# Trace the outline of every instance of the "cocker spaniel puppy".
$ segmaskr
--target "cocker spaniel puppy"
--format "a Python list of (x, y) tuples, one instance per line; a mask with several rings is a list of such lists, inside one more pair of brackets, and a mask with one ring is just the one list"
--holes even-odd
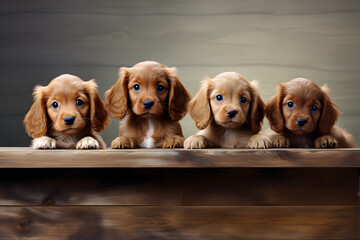
[(332, 148), (337, 147), (341, 148), (346, 147), (354, 147), (354, 137), (345, 130), (334, 125), (338, 117), (338, 111), (336, 105), (332, 103), (328, 95), (329, 91), (326, 85), (319, 87), (316, 83), (311, 80), (303, 78), (297, 78), (288, 82), (279, 84), (278, 90), (277, 94), (270, 99), (266, 106), (266, 116), (269, 120), (272, 131), (267, 129), (266, 134), (271, 138), (273, 147), (301, 147)]
[(184, 138), (179, 120), (183, 118), (187, 112), (187, 104), (191, 96), (181, 83), (176, 73), (176, 68), (170, 68), (157, 62), (151, 61), (145, 61), (137, 64), (130, 68), (121, 68), (120, 78), (106, 93), (106, 107), (112, 116), (119, 119), (123, 119), (120, 124), (119, 137), (113, 140), (111, 146), (113, 148), (139, 148), (137, 147), (150, 148), (158, 147), (167, 148), (172, 148), (183, 147)]
[(191, 136), (185, 141), (184, 146), (186, 149), (217, 147), (228, 148), (266, 148), (270, 147), (270, 141), (266, 136), (259, 133), (264, 115), (264, 111), (265, 105), (259, 95), (256, 81), (250, 82), (237, 72), (225, 72), (218, 75), (213, 79), (208, 78), (202, 82), (201, 89), (188, 105), (189, 112), (200, 132), (195, 135)]
[(46, 86), (36, 86), (34, 90), (34, 102), (29, 111), (25, 116), (24, 123), (28, 135), (33, 138), (32, 145), (33, 149), (74, 148), (78, 149), (101, 148), (105, 148), (106, 146), (103, 140), (96, 132), (100, 132), (108, 126), (109, 122), (109, 117), (104, 105), (97, 91), (97, 85), (94, 80), (85, 82), (78, 77), (68, 74), (58, 76), (54, 79)]

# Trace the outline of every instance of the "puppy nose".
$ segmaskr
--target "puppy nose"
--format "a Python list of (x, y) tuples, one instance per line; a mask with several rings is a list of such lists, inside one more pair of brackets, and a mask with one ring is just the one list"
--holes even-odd
[(307, 123), (307, 120), (303, 119), (297, 119), (297, 122), (298, 126), (302, 127), (303, 126)]
[(143, 104), (144, 108), (148, 110), (152, 108), (154, 104), (154, 102), (152, 101), (144, 101)]
[(233, 110), (229, 110), (226, 112), (229, 118), (234, 118), (238, 112), (239, 111)]
[(68, 125), (72, 125), (75, 119), (75, 117), (71, 116), (67, 117), (65, 117), (64, 120), (65, 124)]

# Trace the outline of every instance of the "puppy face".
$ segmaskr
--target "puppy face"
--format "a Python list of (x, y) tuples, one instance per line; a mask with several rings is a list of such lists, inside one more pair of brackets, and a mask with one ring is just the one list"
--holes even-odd
[(151, 61), (145, 61), (137, 64), (131, 68), (121, 68), (121, 74), (119, 79), (110, 90), (106, 91), (106, 106), (109, 112), (115, 117), (121, 119), (125, 116), (128, 110), (136, 115), (144, 118), (164, 116), (170, 116), (171, 120), (179, 121), (187, 112), (186, 106), (191, 97), (187, 90), (183, 86), (177, 77), (175, 68), (169, 68), (159, 63)]
[(213, 117), (215, 122), (219, 125), (226, 128), (236, 128), (245, 125), (249, 126), (253, 132), (258, 132), (261, 128), (261, 123), (264, 116), (264, 108), (265, 106), (258, 94), (256, 87), (256, 82), (249, 83), (241, 74), (233, 72), (226, 72), (220, 74), (213, 79), (208, 78), (203, 82), (200, 90), (197, 95), (193, 98), (189, 104), (189, 109), (191, 117), (195, 120), (196, 124), (199, 129), (203, 129), (208, 125), (211, 118)]
[(284, 127), (293, 133), (299, 135), (308, 134), (313, 132), (319, 128), (320, 134), (327, 134), (336, 121), (338, 114), (336, 107), (330, 100), (328, 96), (326, 87), (321, 88), (311, 80), (302, 78), (298, 78), (283, 84), (280, 84), (278, 93), (268, 102), (266, 109), (266, 114), (269, 119), (272, 129), (280, 133), (284, 130)]
[(93, 80), (85, 82), (76, 76), (65, 74), (54, 79), (45, 87), (37, 86), (34, 91), (34, 103), (25, 118), (24, 121), (28, 134), (33, 137), (38, 137), (43, 136), (50, 130), (66, 135), (75, 134), (87, 127), (92, 128), (96, 131), (102, 131), (109, 123), (109, 119), (103, 103), (96, 90), (97, 86)]
[(128, 86), (129, 97), (131, 102), (132, 110), (135, 114), (146, 118), (149, 117), (159, 116), (163, 114), (165, 102), (166, 104), (169, 92), (169, 84), (167, 80), (166, 68), (158, 65), (144, 65), (134, 67), (130, 72)]
[(220, 75), (213, 79), (213, 88), (210, 94), (210, 103), (215, 122), (219, 125), (228, 128), (235, 128), (240, 126), (244, 124), (247, 119), (247, 115), (249, 111), (251, 101), (250, 86), (248, 82), (242, 77), (236, 74), (228, 74), (224, 75)]
[(85, 90), (82, 86), (68, 80), (66, 80), (61, 82), (57, 81), (49, 85), (48, 95), (49, 95), (46, 101), (46, 106), (48, 115), (51, 121), (51, 126), (56, 132), (64, 134), (73, 134), (77, 133), (85, 127), (87, 123), (87, 118), (89, 114), (90, 103)]

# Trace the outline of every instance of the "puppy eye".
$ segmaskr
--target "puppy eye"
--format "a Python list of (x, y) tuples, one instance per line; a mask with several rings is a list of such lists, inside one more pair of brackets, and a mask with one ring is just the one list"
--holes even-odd
[(140, 85), (139, 84), (135, 84), (133, 87), (133, 89), (136, 93), (137, 92), (140, 90)]
[(81, 99), (77, 99), (76, 101), (76, 105), (80, 107), (84, 105), (84, 103)]
[(164, 86), (163, 86), (159, 84), (157, 85), (157, 89), (160, 93), (161, 92), (164, 90)]
[(223, 100), (223, 96), (221, 94), (217, 94), (219, 95), (215, 95), (217, 96), (215, 97), (218, 102), (219, 100), (219, 102)]
[(287, 102), (287, 106), (289, 109), (293, 109), (295, 107), (295, 103), (293, 101), (289, 101)]
[(57, 101), (53, 101), (55, 102), (52, 102), (52, 108), (54, 109), (58, 109), (59, 107), (59, 105)]
[(311, 107), (311, 111), (315, 112), (315, 111), (318, 109), (316, 105), (312, 105)]
[(241, 97), (240, 100), (241, 103), (246, 103), (247, 101), (246, 97)]

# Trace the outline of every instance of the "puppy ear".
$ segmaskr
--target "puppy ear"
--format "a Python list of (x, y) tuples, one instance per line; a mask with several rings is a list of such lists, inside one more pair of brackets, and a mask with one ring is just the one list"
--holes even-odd
[(282, 113), (282, 103), (284, 95), (285, 85), (280, 83), (278, 87), (278, 91), (267, 103), (265, 109), (265, 114), (269, 121), (271, 129), (278, 133), (282, 133), (284, 129), (284, 119)]
[(176, 74), (176, 68), (172, 67), (174, 68), (167, 68), (167, 75), (170, 85), (169, 93), (168, 108), (168, 112), (171, 119), (175, 121), (179, 121), (181, 119), (186, 115), (187, 111), (187, 105), (191, 98), (190, 94), (185, 88), (180, 81), (177, 75)]
[(319, 121), (319, 130), (321, 135), (327, 135), (329, 134), (331, 129), (334, 125), (337, 120), (338, 116), (338, 112), (337, 107), (334, 103), (332, 103), (328, 95), (329, 91), (327, 87), (325, 85), (325, 92), (324, 90), (324, 86), (322, 87), (323, 95), (323, 103), (321, 117)]
[(252, 88), (251, 92), (252, 101), (251, 99), (250, 117), (250, 121), (251, 131), (255, 133), (259, 132), (261, 129), (262, 122), (264, 117), (265, 107), (265, 105), (261, 98), (259, 94), (258, 86), (258, 82), (254, 79), (250, 84)]
[(193, 99), (189, 102), (188, 107), (189, 112), (191, 117), (195, 121), (197, 128), (201, 130), (207, 127), (210, 121), (211, 117), (210, 99), (209, 99), (211, 79), (209, 78), (208, 78), (201, 82), (201, 87), (199, 91)]
[(35, 138), (43, 136), (45, 136), (47, 132), (47, 117), (46, 110), (45, 95), (46, 87), (38, 86), (37, 85), (34, 89), (33, 93), (34, 101), (29, 111), (26, 115), (23, 122), (27, 133), (30, 137)]
[(109, 115), (105, 108), (105, 106), (97, 91), (97, 85), (94, 79), (90, 80), (86, 83), (87, 87), (87, 91), (89, 95), (90, 105), (90, 113), (91, 125), (93, 129), (97, 132), (101, 132), (103, 130), (108, 126), (110, 122)]
[(124, 118), (128, 110), (128, 89), (129, 73), (129, 69), (124, 67), (120, 69), (120, 77), (117, 81), (105, 94), (105, 106), (108, 112), (114, 117), (120, 119)]

